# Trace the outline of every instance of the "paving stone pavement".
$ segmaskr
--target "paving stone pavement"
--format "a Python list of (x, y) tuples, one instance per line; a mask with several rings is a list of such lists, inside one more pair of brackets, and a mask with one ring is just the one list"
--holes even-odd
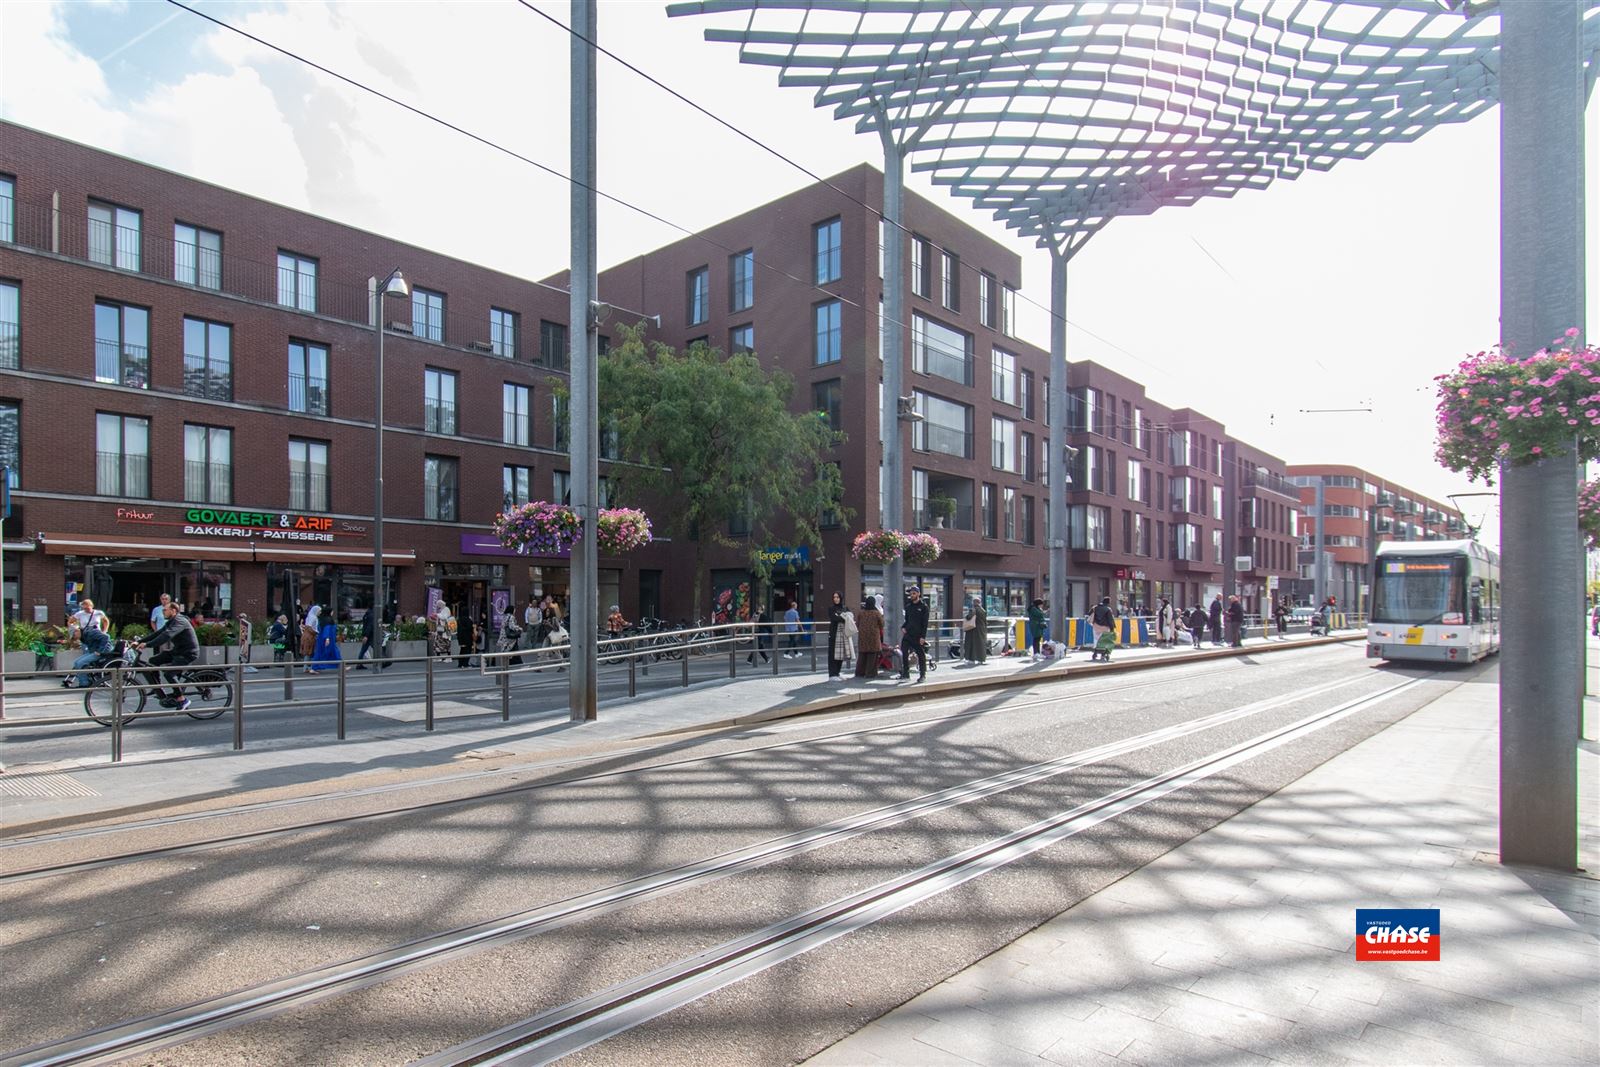
[[(1581, 872), (1568, 874), (1497, 863), (1498, 673), (1489, 671), (1106, 889), (812, 1058), (814, 1067), (877, 1065), (1338, 1064), (1592, 1064), (1600, 1061), (1600, 828), (1593, 698), (1580, 757)], [(1439, 962), (1357, 963), (1353, 953), (1357, 907), (1439, 908), (1442, 939)]]

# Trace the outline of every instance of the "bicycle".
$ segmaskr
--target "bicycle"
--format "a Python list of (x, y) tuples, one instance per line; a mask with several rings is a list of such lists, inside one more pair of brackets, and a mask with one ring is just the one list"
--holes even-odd
[[(84, 694), (84, 712), (102, 726), (112, 726), (115, 719), (111, 681), (114, 670), (119, 666), (133, 676), (124, 675), (122, 721), (125, 726), (136, 716), (146, 711), (149, 695), (141, 676), (132, 672), (145, 665), (139, 649), (125, 649), (119, 653), (114, 651), (109, 661), (84, 673), (90, 674), (91, 684)], [(233, 701), (233, 687), (225, 671), (214, 667), (201, 666), (179, 668), (175, 684), (181, 696), (188, 695), (190, 702), (186, 714), (193, 719), (203, 721), (215, 719), (231, 708)]]

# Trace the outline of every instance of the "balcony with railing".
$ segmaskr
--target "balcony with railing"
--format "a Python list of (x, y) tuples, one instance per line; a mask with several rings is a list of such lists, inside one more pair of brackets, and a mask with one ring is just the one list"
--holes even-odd
[(20, 332), (18, 323), (0, 322), (0, 369), (18, 369), (20, 365)]
[(100, 495), (145, 498), (150, 497), (149, 454), (99, 451), (96, 455), (96, 493)]
[(328, 476), (324, 474), (291, 469), (289, 479), (289, 506), (292, 510), (316, 512), (329, 510), (329, 489)]
[(1290, 499), (1299, 501), (1299, 490), (1285, 477), (1263, 469), (1246, 466), (1243, 473), (1243, 483), (1246, 488), (1262, 489)]
[(113, 340), (97, 339), (95, 349), (96, 381), (143, 389), (149, 389), (149, 352), (147, 348)]
[(185, 500), (192, 503), (219, 505), (232, 503), (231, 481), (232, 469), (231, 464), (190, 460), (185, 461)]
[(186, 354), (184, 366), (184, 393), (190, 396), (214, 400), (228, 401), (232, 399), (231, 380), (231, 368), (225, 364), (220, 364)]
[(293, 411), (310, 414), (325, 415), (329, 414), (327, 382), (325, 378), (310, 378), (306, 376), (290, 373), (288, 381), (289, 408)]
[(457, 433), (457, 413), (456, 404), (452, 401), (429, 399), (425, 401), (425, 431), (435, 433), (453, 435)]
[(971, 458), (973, 454), (973, 434), (964, 430), (927, 421), (914, 423), (913, 438), (913, 448), (918, 451), (935, 452), (961, 458)]

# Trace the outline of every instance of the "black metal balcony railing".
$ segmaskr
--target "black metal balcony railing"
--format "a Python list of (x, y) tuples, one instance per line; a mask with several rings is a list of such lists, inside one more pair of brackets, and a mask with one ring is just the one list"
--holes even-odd
[(17, 369), (20, 365), (20, 332), (18, 323), (0, 322), (0, 369)]
[[(975, 530), (975, 509), (970, 505), (958, 504), (953, 515), (943, 520), (943, 528), (970, 532)], [(925, 530), (937, 528), (935, 524), (936, 514), (925, 506), (913, 508), (914, 529)]]
[(145, 498), (150, 496), (149, 470), (149, 454), (98, 451), (96, 466), (96, 492), (100, 495)]
[(453, 401), (435, 400), (430, 399), (425, 402), (425, 431), (452, 435), (457, 433), (457, 419), (456, 406)]
[(327, 474), (315, 473), (291, 468), (289, 480), (289, 506), (292, 510), (316, 512), (329, 510), (329, 489)]
[(231, 480), (232, 468), (230, 463), (223, 463), (185, 460), (185, 500), (190, 503), (218, 504), (232, 504)]
[(1291, 499), (1299, 500), (1299, 490), (1287, 478), (1272, 472), (1249, 467), (1245, 467), (1243, 482), (1246, 487), (1260, 488)]
[(327, 381), (323, 378), (308, 378), (304, 375), (290, 374), (288, 380), (289, 410), (311, 414), (324, 415), (329, 414)]
[(232, 399), (231, 370), (229, 366), (186, 355), (184, 367), (184, 390), (187, 395), (209, 399), (227, 401)]
[(96, 374), (97, 381), (144, 389), (149, 389), (149, 352), (147, 348), (133, 345), (111, 339), (97, 339), (95, 344)]
[(917, 367), (927, 373), (969, 386), (973, 384), (973, 360), (967, 352), (952, 352), (938, 345), (924, 343), (916, 344), (914, 354)]
[(914, 447), (919, 450), (936, 452), (961, 458), (972, 458), (972, 435), (962, 430), (925, 421), (915, 424)]

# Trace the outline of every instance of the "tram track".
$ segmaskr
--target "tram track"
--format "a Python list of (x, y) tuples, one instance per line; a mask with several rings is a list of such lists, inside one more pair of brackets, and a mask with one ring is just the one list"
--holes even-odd
[[(602, 889), (485, 922), (470, 925), (371, 954), (1, 1057), (0, 1066), (111, 1062), (193, 1040), (478, 951), (609, 914), (654, 899), (1042, 781), (1073, 770), (1311, 699), (1362, 680), (1356, 676), (1331, 681), (1304, 691), (1267, 698), (1041, 762), (1023, 766), (667, 870), (661, 870)], [(652, 981), (643, 987), (615, 992), (608, 1006), (561, 1017), (562, 1034), (581, 1021), (609, 1017), (643, 997), (659, 997), (669, 987), (687, 990), (699, 976), (745, 967), (778, 941), (770, 934), (746, 946), (722, 952), (714, 963), (689, 966), (679, 977)], [(1325, 724), (1420, 684), (1427, 677), (1410, 679), (1316, 713), (1158, 778), (1172, 783), (1235, 752), (1240, 759), (1293, 739), (1310, 724)], [(1156, 798), (1149, 781), (1076, 807), (1043, 823), (1054, 824), (1106, 810), (1105, 818)], [(1049, 826), (1037, 825), (1000, 838), (974, 852), (992, 856), (1037, 839), (1048, 843)], [(898, 886), (830, 912), (828, 930), (872, 903), (905, 891)], [(547, 1013), (538, 1017), (541, 1042), (555, 1033)], [(952, 877), (953, 868), (917, 880), (918, 884)], [(807, 931), (824, 929), (815, 916), (800, 925)], [(1113, 812), (1113, 806), (1137, 796), (1145, 797)]]
[[(201, 839), (74, 860), (7, 869), (0, 876), (0, 887), (29, 881), (214, 850), (235, 845), (343, 826), (439, 812), (544, 790), (692, 766), (824, 742), (909, 730), (937, 723), (959, 721), (1059, 704), (1064, 698), (1056, 695), (1030, 700), (1009, 701), (996, 707), (942, 714), (679, 759), (588, 774), (560, 774), (560, 770), (631, 755), (635, 756), (687, 746), (704, 739), (677, 740), (554, 763), (493, 768), (411, 782), (393, 783), (74, 830), (0, 840), (0, 856), (11, 850), (44, 849), (96, 838), (193, 825), (313, 805), (321, 807), (345, 801), (517, 775), (559, 772), (553, 777), (455, 797), (212, 836)], [(1172, 683), (1172, 674), (1157, 678), (1072, 692), (1071, 699), (1095, 699)], [(810, 722), (743, 728), (725, 735), (730, 738), (788, 732), (826, 724), (807, 716)], [(892, 705), (850, 718), (877, 718), (906, 711), (907, 705)], [(962, 705), (970, 696), (931, 699), (933, 705)], [(1207, 670), (1206, 677), (1248, 668), (1241, 664)]]

